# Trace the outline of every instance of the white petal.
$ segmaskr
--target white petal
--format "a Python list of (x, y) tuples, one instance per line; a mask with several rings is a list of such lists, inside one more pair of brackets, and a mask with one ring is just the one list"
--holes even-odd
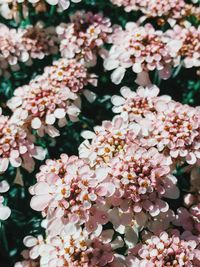
[(195, 154), (193, 153), (189, 153), (187, 157), (186, 158), (187, 163), (191, 165), (195, 164), (197, 159), (196, 158)]
[(137, 245), (138, 239), (138, 234), (135, 230), (134, 232), (134, 229), (130, 227), (126, 227), (125, 234), (125, 241), (128, 247), (131, 248), (135, 247), (136, 243)]
[(143, 71), (137, 74), (137, 79), (136, 77), (135, 83), (136, 83), (141, 86), (149, 86), (151, 83), (148, 72)]
[(121, 67), (118, 68), (112, 73), (111, 78), (112, 82), (116, 84), (120, 84), (120, 83), (122, 80), (124, 76), (125, 72), (125, 68)]
[(46, 118), (45, 122), (49, 125), (53, 125), (54, 124), (56, 119), (54, 114), (50, 114), (46, 116)]
[(49, 195), (41, 195), (37, 196), (33, 196), (30, 203), (31, 208), (37, 211), (42, 211), (48, 206), (50, 201), (53, 198)]
[(24, 245), (27, 247), (32, 247), (36, 245), (38, 241), (37, 238), (36, 238), (32, 236), (26, 236), (23, 240)]
[(0, 193), (4, 193), (8, 191), (10, 187), (7, 181), (5, 180), (4, 180), (0, 182)]
[(17, 157), (19, 158), (10, 158), (10, 162), (13, 167), (17, 167), (21, 166), (22, 162), (21, 158)]
[(85, 139), (92, 139), (96, 137), (94, 136), (96, 136), (94, 132), (87, 130), (85, 132), (84, 130), (81, 134), (81, 136)]
[(104, 180), (105, 180), (106, 176), (107, 178), (108, 172), (108, 168), (99, 167), (96, 171), (95, 173), (96, 175), (97, 180), (100, 182)]
[(85, 89), (83, 92), (84, 97), (85, 96), (89, 103), (93, 103), (94, 102), (96, 98), (96, 94), (93, 92), (89, 90)]
[(10, 208), (5, 206), (6, 207), (2, 206), (0, 208), (0, 220), (4, 220), (8, 219), (9, 215), (10, 217), (11, 212)]
[(40, 119), (38, 118), (34, 118), (31, 122), (31, 127), (34, 129), (38, 129), (41, 127), (41, 123), (42, 124)]
[(119, 65), (119, 60), (111, 59), (109, 59), (109, 58), (105, 60), (104, 63), (104, 68), (107, 70), (111, 70), (116, 69)]
[(125, 103), (125, 99), (124, 98), (120, 96), (115, 95), (111, 98), (111, 102), (116, 106), (119, 106), (124, 104)]
[(61, 119), (65, 117), (66, 114), (64, 109), (60, 108), (59, 108), (54, 111), (54, 115), (57, 119)]
[(35, 154), (31, 155), (36, 159), (41, 160), (45, 160), (44, 159), (47, 153), (47, 150), (39, 146), (36, 146), (35, 149)]
[(142, 67), (140, 63), (135, 63), (132, 68), (135, 73), (139, 73), (142, 72)]
[(9, 164), (9, 160), (6, 158), (0, 158), (0, 172), (5, 172), (7, 169)]
[(38, 182), (34, 187), (34, 191), (36, 195), (45, 195), (49, 193), (50, 192), (50, 188), (48, 184), (44, 182)]

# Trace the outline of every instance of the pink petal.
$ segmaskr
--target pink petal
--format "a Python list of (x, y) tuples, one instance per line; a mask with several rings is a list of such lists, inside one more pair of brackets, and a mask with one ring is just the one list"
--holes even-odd
[(37, 211), (42, 211), (48, 206), (50, 201), (51, 201), (52, 197), (49, 195), (41, 195), (39, 196), (33, 196), (30, 203), (31, 208)]

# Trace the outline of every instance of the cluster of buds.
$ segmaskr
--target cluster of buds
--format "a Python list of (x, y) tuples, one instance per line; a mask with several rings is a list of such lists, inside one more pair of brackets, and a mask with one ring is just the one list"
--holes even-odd
[(189, 25), (186, 27), (182, 27), (177, 25), (172, 29), (165, 32), (159, 30), (155, 30), (151, 24), (145, 24), (144, 26), (140, 26), (135, 23), (129, 22), (126, 25), (124, 30), (120, 27), (116, 28), (114, 32), (111, 36), (111, 40), (112, 46), (107, 56), (104, 61), (104, 66), (106, 70), (114, 70), (111, 76), (112, 81), (116, 84), (120, 84), (125, 74), (127, 68), (132, 68), (132, 71), (138, 75), (137, 83), (141, 85), (147, 85), (151, 82), (147, 78), (147, 73), (156, 70), (158, 71), (160, 78), (166, 79), (170, 77), (171, 73), (171, 69), (183, 64), (186, 68), (199, 67), (200, 63), (199, 41), (200, 35), (199, 29)]
[(84, 88), (90, 83), (96, 86), (96, 76), (88, 73), (87, 69), (82, 62), (75, 59), (68, 60), (66, 59), (61, 59), (53, 63), (52, 67), (46, 67), (42, 75), (38, 76), (27, 85), (18, 88), (14, 91), (14, 95), (7, 103), (8, 107), (14, 112), (13, 117), (15, 121), (26, 126), (36, 130), (41, 137), (46, 133), (53, 137), (59, 136), (58, 130), (53, 126), (56, 122), (57, 118), (59, 127), (63, 127), (67, 124), (66, 115), (68, 115), (70, 120), (74, 121), (78, 120), (78, 116), (80, 112), (80, 99), (79, 97), (80, 93), (85, 93), (86, 96), (91, 102), (94, 98), (94, 94)]
[(150, 266), (166, 267), (169, 266), (199, 266), (200, 262), (200, 251), (198, 247), (199, 246), (199, 242), (197, 238), (186, 232), (182, 233), (182, 235), (177, 231), (173, 231), (170, 233), (162, 232), (158, 235), (149, 236), (145, 237), (142, 241), (143, 243), (138, 244), (134, 249), (129, 251), (129, 255), (126, 262), (128, 267)]
[(10, 164), (14, 167), (18, 167), (22, 166), (29, 171), (33, 171), (34, 167), (34, 162), (33, 158), (40, 160), (44, 159), (46, 154), (45, 150), (38, 146), (34, 146), (34, 138), (25, 128), (20, 126), (15, 123), (15, 119), (12, 117), (10, 118), (1, 114), (0, 117), (0, 171), (1, 173), (5, 172)]
[(116, 84), (119, 84), (122, 80), (125, 74), (126, 69), (131, 67), (134, 73), (139, 74), (155, 70), (159, 71), (161, 77), (165, 78), (165, 79), (169, 77), (170, 68), (174, 65), (174, 62), (177, 57), (177, 54), (182, 44), (181, 40), (174, 40), (165, 37), (162, 31), (155, 30), (151, 24), (147, 24), (144, 26), (139, 26), (135, 23), (130, 22), (126, 24), (124, 31), (122, 28), (118, 27), (112, 35), (111, 40), (112, 46), (107, 57), (104, 62), (104, 66), (106, 70), (114, 70), (111, 77), (112, 81)]
[(57, 40), (55, 31), (54, 27), (44, 28), (41, 24), (37, 24), (34, 26), (30, 26), (25, 29), (10, 29), (6, 26), (4, 24), (0, 24), (0, 40), (1, 44), (0, 51), (0, 59), (1, 75), (6, 73), (4, 72), (9, 72), (9, 67), (13, 70), (18, 70), (20, 62), (24, 63), (28, 65), (32, 64), (32, 59), (42, 59), (46, 56), (51, 54), (55, 54), (57, 51)]
[(112, 29), (110, 19), (103, 17), (100, 13), (94, 14), (91, 12), (87, 12), (79, 11), (70, 17), (71, 22), (67, 24), (61, 23), (57, 28), (57, 33), (61, 41), (60, 47), (61, 55), (66, 58), (74, 58), (75, 56), (79, 58), (83, 58), (85, 60), (86, 64), (92, 66), (96, 64), (96, 58), (97, 54), (101, 52), (101, 49), (104, 43), (108, 42), (110, 34), (112, 33)]
[(178, 62), (180, 65), (180, 61), (182, 58), (185, 67), (187, 68), (196, 67), (200, 67), (200, 27), (196, 28), (188, 23), (187, 27), (182, 27), (178, 25), (174, 25), (173, 29), (167, 31), (166, 34), (168, 37), (174, 40), (178, 40), (182, 42), (181, 48), (178, 52), (178, 56), (179, 58)]

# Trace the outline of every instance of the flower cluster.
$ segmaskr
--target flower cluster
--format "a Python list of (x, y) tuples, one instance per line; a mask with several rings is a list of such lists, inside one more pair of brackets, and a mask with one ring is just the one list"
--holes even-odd
[[(73, 156), (69, 157), (64, 153), (59, 160), (47, 160), (46, 165), (40, 167), (41, 171), (37, 175), (37, 183), (30, 188), (30, 192), (34, 195), (31, 201), (31, 207), (38, 211), (43, 211), (43, 214), (47, 216), (48, 221), (47, 229), (52, 235), (59, 234), (66, 224), (67, 225), (73, 223), (81, 225), (89, 221), (91, 216), (96, 225), (96, 226), (107, 223), (107, 218), (103, 211), (99, 211), (93, 205), (101, 202), (102, 193), (99, 187), (99, 183), (105, 179), (107, 175), (106, 169), (102, 168), (97, 169), (96, 172), (90, 169), (89, 165), (85, 161)], [(90, 223), (86, 228), (90, 231)]]
[(126, 12), (135, 11), (141, 11), (148, 17), (153, 17), (166, 18), (172, 20), (183, 19), (181, 18), (188, 17), (189, 15), (193, 15), (198, 17), (199, 8), (193, 5), (189, 4), (187, 4), (185, 0), (166, 0), (162, 1), (158, 0), (111, 0), (112, 3), (120, 7), (123, 6)]
[(100, 13), (94, 14), (91, 12), (83, 12), (77, 11), (74, 15), (70, 17), (71, 22), (67, 24), (61, 23), (57, 28), (57, 32), (59, 37), (61, 41), (60, 47), (61, 55), (66, 58), (72, 58), (76, 56), (79, 58), (84, 58), (87, 64), (92, 65), (96, 65), (96, 57), (105, 42), (108, 42), (109, 36), (112, 32), (111, 21), (107, 18), (103, 17)]
[(42, 136), (46, 133), (53, 137), (59, 135), (58, 130), (53, 126), (58, 118), (58, 124), (60, 128), (67, 124), (66, 115), (68, 115), (71, 120), (76, 121), (80, 111), (80, 101), (79, 96), (80, 92), (84, 92), (87, 98), (92, 101), (91, 97), (94, 98), (94, 95), (87, 90), (82, 89), (89, 83), (96, 84), (96, 79), (94, 75), (88, 73), (88, 71), (82, 62), (73, 59), (69, 60), (65, 59), (61, 59), (53, 63), (52, 67), (46, 67), (42, 75), (38, 76), (27, 85), (17, 88), (14, 92), (14, 96), (8, 102), (8, 106), (14, 113), (13, 118), (20, 123), (27, 124), (32, 128), (37, 130), (39, 135)]
[(200, 149), (200, 112), (199, 107), (194, 108), (187, 105), (181, 104), (172, 100), (166, 96), (157, 96), (159, 92), (158, 88), (154, 87), (150, 89), (141, 87), (135, 92), (131, 92), (130, 88), (122, 88), (121, 92), (124, 97), (114, 96), (112, 100), (115, 106), (113, 110), (122, 114), (125, 119), (131, 122), (137, 122), (141, 127), (143, 135), (141, 141), (144, 146), (154, 146), (161, 152), (171, 157), (171, 159), (179, 161), (186, 160), (188, 164), (195, 164), (200, 158), (199, 147)]
[[(115, 242), (110, 243), (113, 238), (113, 232), (109, 230), (105, 230), (100, 234), (97, 232), (90, 234), (79, 226), (70, 226), (67, 232), (62, 232), (59, 236), (53, 237), (47, 237), (44, 241), (40, 236), (36, 238), (32, 236), (28, 236), (24, 238), (24, 244), (31, 249), (28, 254), (31, 259), (37, 259), (38, 255), (40, 257), (38, 265), (32, 265), (35, 266), (53, 266), (57, 267), (62, 266), (81, 267), (94, 266), (100, 266), (117, 267), (119, 263), (117, 257), (112, 250), (112, 246), (116, 246)], [(25, 267), (26, 261), (15, 263), (15, 267)], [(28, 263), (32, 263), (34, 261), (29, 259)]]
[(55, 31), (53, 27), (45, 28), (42, 25), (38, 24), (34, 26), (30, 26), (25, 29), (10, 29), (6, 26), (4, 24), (0, 24), (0, 40), (1, 44), (0, 51), (0, 61), (1, 75), (5, 73), (5, 71), (9, 71), (9, 68), (15, 70), (19, 69), (19, 63), (22, 62), (28, 65), (32, 64), (32, 59), (43, 59), (45, 56), (56, 53), (57, 49), (57, 41)]
[[(179, 190), (174, 170), (177, 163), (181, 164), (188, 163), (195, 173), (198, 158), (200, 125), (199, 108), (193, 108), (174, 101), (169, 96), (158, 96), (159, 89), (155, 86), (150, 88), (139, 87), (137, 91), (133, 92), (127, 87), (121, 88), (122, 96), (113, 96), (112, 101), (114, 105), (113, 111), (120, 114), (115, 116), (112, 121), (103, 121), (102, 125), (94, 127), (94, 132), (86, 130), (81, 134), (86, 140), (79, 146), (79, 157), (62, 154), (59, 160), (47, 160), (46, 165), (40, 166), (40, 172), (36, 175), (37, 183), (29, 188), (32, 195), (31, 206), (34, 210), (42, 212), (44, 218), (43, 225), (46, 230), (46, 238), (27, 236), (24, 240), (25, 245), (29, 248), (27, 257), (24, 261), (16, 263), (16, 267), (23, 267), (27, 261), (31, 262), (36, 260), (36, 264), (47, 266), (65, 266), (83, 267), (106, 266), (111, 267), (160, 266), (199, 266), (199, 230), (200, 210), (199, 203), (193, 203), (188, 211), (182, 207), (175, 212), (170, 209), (168, 199), (179, 199)], [(177, 226), (185, 231), (181, 236), (175, 229)], [(173, 224), (173, 231), (169, 230)]]
[(24, 17), (27, 17), (28, 13), (29, 6), (28, 5), (32, 4), (37, 12), (45, 12), (46, 10), (46, 6), (47, 4), (55, 6), (57, 4), (60, 10), (64, 10), (68, 8), (70, 6), (70, 2), (77, 3), (81, 1), (81, 0), (33, 0), (1, 0), (0, 5), (0, 14), (6, 19), (10, 19), (14, 18), (18, 23), (20, 20), (20, 11), (19, 13), (20, 3), (22, 6), (22, 12)]
[(34, 168), (34, 162), (33, 158), (40, 160), (43, 160), (45, 157), (45, 150), (38, 146), (34, 146), (34, 137), (28, 133), (26, 129), (17, 125), (12, 117), (10, 118), (6, 116), (0, 115), (0, 171), (1, 173), (6, 171), (10, 163), (13, 167), (17, 167), (21, 166), (31, 172)]
[(166, 31), (166, 35), (175, 40), (180, 40), (182, 43), (180, 50), (178, 52), (179, 57), (184, 60), (183, 61), (184, 65), (186, 68), (196, 67), (200, 67), (200, 27), (196, 28), (194, 26), (188, 25), (188, 27), (182, 27), (178, 25), (175, 25), (173, 29)]
[(104, 62), (104, 66), (106, 70), (115, 70), (112, 74), (111, 78), (114, 83), (119, 84), (123, 78), (125, 73), (126, 69), (132, 67), (133, 72), (138, 74), (139, 73), (147, 72), (155, 70), (159, 71), (161, 77), (165, 78), (165, 79), (169, 77), (170, 69), (174, 64), (178, 52), (181, 47), (182, 42), (179, 40), (173, 40), (165, 37), (164, 33), (161, 31), (155, 30), (151, 24), (145, 24), (145, 26), (139, 26), (135, 23), (130, 22), (126, 24), (125, 30), (119, 27), (114, 32), (111, 37), (112, 46), (107, 57)]
[(144, 238), (143, 243), (139, 244), (138, 247), (129, 252), (129, 256), (127, 259), (127, 266), (131, 267), (148, 266), (156, 266), (160, 267), (171, 266), (199, 266), (200, 262), (200, 251), (198, 247), (199, 241), (192, 236), (190, 237), (186, 231), (181, 235), (177, 230), (169, 234), (166, 232), (162, 232), (158, 235), (152, 235), (154, 236)]

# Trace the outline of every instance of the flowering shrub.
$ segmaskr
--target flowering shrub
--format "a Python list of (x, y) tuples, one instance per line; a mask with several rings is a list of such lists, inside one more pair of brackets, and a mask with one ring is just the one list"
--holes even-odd
[(196, 1), (153, 1), (125, 0), (97, 1), (93, 0), (0, 1), (0, 206), (0, 261), (2, 267), (138, 267), (163, 267), (167, 266), (196, 267), (200, 266), (200, 133), (199, 83), (200, 49), (199, 7)]

